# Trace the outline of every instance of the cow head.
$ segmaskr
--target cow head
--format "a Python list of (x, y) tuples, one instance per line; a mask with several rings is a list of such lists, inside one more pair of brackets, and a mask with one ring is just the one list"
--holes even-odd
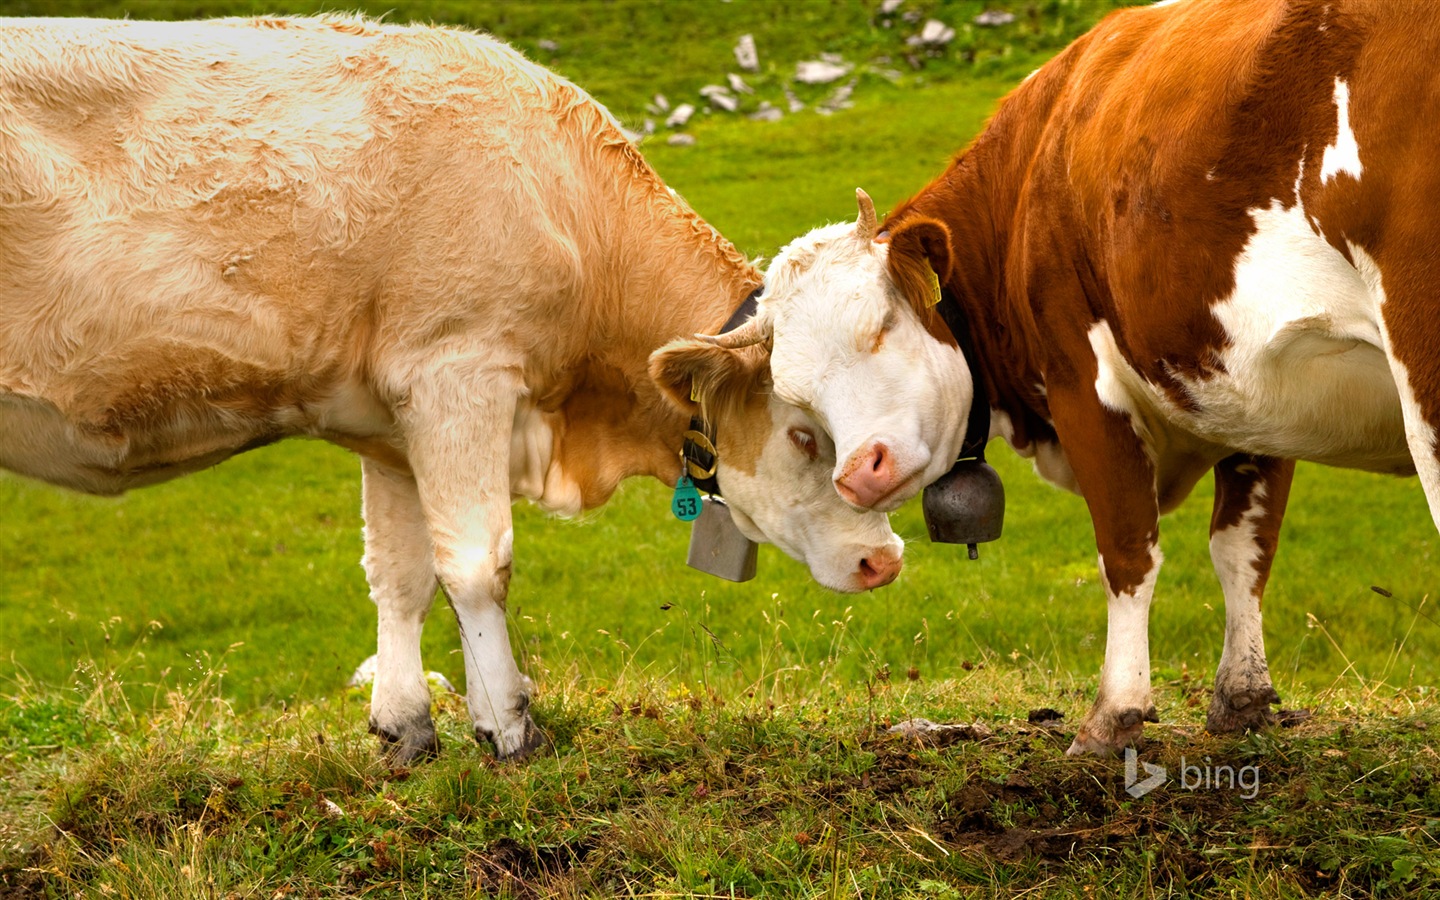
[(950, 233), (941, 221), (911, 218), (887, 235), (878, 235), (874, 206), (864, 191), (856, 191), (861, 211), (855, 223), (821, 227), (789, 243), (769, 266), (759, 310), (745, 327), (707, 340), (733, 351), (752, 343), (770, 341), (774, 391), (782, 400), (813, 413), (836, 445), (835, 488), (846, 501), (858, 509), (892, 510), (949, 470), (959, 452), (973, 393), (967, 364), (934, 309), (940, 283), (949, 277)]
[(854, 592), (890, 584), (900, 571), (903, 546), (883, 512), (858, 512), (845, 504), (832, 488), (831, 479), (836, 460), (834, 444), (814, 419), (801, 409), (778, 399), (771, 389), (768, 355), (758, 346), (730, 351), (701, 340), (681, 339), (657, 350), (650, 358), (650, 374), (670, 402), (687, 415), (698, 415), (715, 426), (718, 465), (716, 479), (737, 526), (751, 540), (769, 542), (808, 566), (816, 581), (836, 591)]

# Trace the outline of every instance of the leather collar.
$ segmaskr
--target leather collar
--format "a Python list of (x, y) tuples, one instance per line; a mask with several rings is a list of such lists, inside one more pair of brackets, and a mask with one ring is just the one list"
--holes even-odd
[[(692, 416), (688, 429), (685, 433), (681, 451), (684, 473), (690, 477), (695, 487), (715, 497), (720, 497), (721, 493), (716, 476), (718, 457), (715, 443), (716, 437), (713, 423), (707, 423), (698, 416)], [(757, 310), (759, 297), (763, 290), (763, 284), (746, 297), (720, 330), (721, 334), (734, 330), (753, 316)]]

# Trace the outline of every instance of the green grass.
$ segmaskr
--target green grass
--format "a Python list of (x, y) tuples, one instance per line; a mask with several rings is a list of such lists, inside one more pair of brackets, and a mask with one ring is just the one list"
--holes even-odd
[[(1146, 758), (1257, 760), (1273, 777), (1253, 804), (1216, 792), (1127, 798), (1114, 763), (1065, 761), (1063, 739), (1019, 730), (1029, 708), (1055, 706), (1073, 724), (1089, 705), (1103, 652), (1106, 607), (1084, 503), (1044, 485), (1008, 450), (992, 452), (1010, 495), (1005, 537), (970, 564), (956, 548), (926, 543), (917, 503), (893, 516), (907, 542), (906, 572), (892, 588), (849, 598), (815, 588), (803, 568), (766, 547), (757, 581), (732, 586), (684, 568), (685, 528), (669, 518), (664, 488), (638, 480), (581, 522), (556, 521), (520, 505), (510, 608), (515, 651), (540, 687), (538, 715), (556, 750), (523, 767), (496, 767), (470, 742), (455, 698), (440, 698), (443, 759), (409, 773), (385, 769), (364, 732), (364, 699), (342, 689), (353, 667), (373, 651), (375, 620), (360, 568), (359, 465), (343, 450), (291, 441), (196, 476), (108, 501), (0, 476), (0, 780), (0, 895), (174, 897), (572, 895), (983, 896), (1025, 889), (1062, 896), (1417, 894), (1436, 885), (1436, 654), (1434, 530), (1417, 482), (1301, 466), (1265, 606), (1268, 656), (1286, 706), (1314, 706), (1318, 718), (1297, 730), (1236, 741), (1198, 733), (1223, 633), (1223, 602), (1208, 559), (1209, 486), (1161, 524), (1166, 560), (1152, 617), (1152, 653), (1161, 719)], [(701, 117), (692, 149), (647, 142), (643, 151), (671, 185), (748, 254), (766, 255), (813, 225), (854, 216), (853, 187), (864, 186), (884, 209), (920, 187), (975, 133), (1008, 85), (1104, 10), (1099, 4), (1007, 4), (1023, 13), (1015, 31), (965, 32), (953, 52), (891, 81), (863, 73), (853, 109), (825, 118), (808, 111), (769, 125)], [(533, 54), (541, 37), (560, 43), (551, 63), (635, 124), (656, 89), (679, 101), (733, 68), (729, 49), (738, 33), (755, 32), (766, 72), (752, 80), (767, 97), (798, 58), (835, 49), (864, 64), (895, 51), (897, 32), (871, 27), (873, 5), (637, 2), (537, 5), (486, 3), (396, 5), (390, 19), (431, 18), (492, 28)], [(883, 723), (910, 716), (992, 723), (995, 739), (926, 750), (882, 734)], [(440, 600), (424, 639), (427, 665), (463, 683), (455, 629)], [(174, 15), (250, 8), (136, 2), (57, 11)], [(961, 23), (981, 4), (916, 4)], [(10, 0), (9, 13), (49, 10)]]
[[(0, 862), (0, 897), (89, 896), (118, 898), (616, 896), (675, 897), (1006, 897), (1020, 892), (1071, 897), (1238, 896), (1428, 896), (1440, 878), (1440, 792), (1433, 741), (1440, 716), (1433, 691), (1344, 691), (1308, 696), (1321, 718), (1290, 731), (1241, 739), (1208, 737), (1190, 720), (1153, 729), (1143, 757), (1178, 773), (1182, 764), (1250, 769), (1236, 789), (1189, 789), (1173, 780), (1140, 799), (1129, 798), (1115, 762), (1064, 758), (1065, 733), (1024, 723), (1025, 708), (1043, 687), (1014, 668), (944, 681), (894, 679), (784, 691), (760, 683), (729, 698), (683, 682), (617, 677), (606, 690), (554, 679), (535, 710), (555, 746), (524, 765), (497, 765), (469, 750), (464, 705), (454, 694), (437, 697), (444, 756), (415, 770), (384, 767), (363, 728), (365, 698), (343, 693), (292, 709), (236, 714), (210, 684), (172, 696), (164, 712), (136, 714), (113, 681), (69, 701), (29, 694), (14, 708), (45, 711), (29, 719), (48, 740), (58, 721), (89, 736), (83, 747), (0, 764), (10, 786), (0, 831), (10, 862)], [(982, 716), (992, 731), (928, 744), (888, 733), (888, 725), (919, 710), (963, 721)], [(1174, 689), (1204, 701), (1203, 685), (1181, 682)], [(46, 823), (37, 846), (26, 825)]]

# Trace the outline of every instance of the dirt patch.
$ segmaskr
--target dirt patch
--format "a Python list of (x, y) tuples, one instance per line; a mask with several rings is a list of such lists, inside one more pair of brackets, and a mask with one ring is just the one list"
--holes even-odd
[(482, 851), (477, 851), (468, 855), (467, 864), (472, 887), (482, 894), (511, 896), (523, 900), (548, 896), (553, 893), (549, 888), (551, 882), (564, 877), (580, 866), (595, 847), (589, 840), (552, 845), (526, 846), (510, 838), (501, 838)]
[[(987, 739), (940, 748), (914, 738), (882, 734), (865, 745), (876, 757), (865, 787), (882, 803), (901, 806), (928, 819), (927, 834), (945, 847), (1011, 865), (1038, 865), (1043, 870), (1131, 858), (1142, 846), (1155, 871), (1179, 884), (1202, 888), (1234, 873), (1237, 861), (1253, 866), (1267, 858), (1276, 842), (1246, 825), (1246, 804), (1235, 791), (1183, 789), (1176, 784), (1180, 752), (1190, 754), (1186, 762), (1240, 768), (1247, 760), (1225, 747), (1168, 747), (1162, 739), (1141, 752), (1145, 760), (1167, 766), (1171, 782), (1138, 800), (1126, 792), (1124, 763), (1120, 760), (1074, 759), (1061, 755), (1071, 736), (1062, 731), (1058, 711), (1040, 708), (1027, 717), (1028, 723), (997, 727)], [(1279, 757), (1267, 757), (1263, 764), (1267, 793), (1281, 790), (1293, 774)], [(915, 791), (920, 786), (942, 787), (936, 792)]]
[(1029, 711), (1027, 715), (1027, 721), (1032, 725), (1057, 726), (1061, 724), (1065, 718), (1063, 712), (1047, 707)]
[(1133, 837), (1142, 827), (1136, 817), (1121, 813), (1121, 799), (1114, 787), (1088, 770), (1050, 771), (1037, 767), (1030, 771), (1014, 771), (1002, 782), (974, 779), (946, 797), (947, 814), (941, 816), (935, 827), (936, 836), (955, 845), (1008, 861), (1034, 856), (1049, 861), (1063, 861), (1081, 850), (1107, 845), (1111, 840)]
[(38, 851), (30, 853), (27, 858), (14, 864), (0, 865), (0, 900), (37, 900), (46, 896), (44, 876), (39, 869), (41, 862)]

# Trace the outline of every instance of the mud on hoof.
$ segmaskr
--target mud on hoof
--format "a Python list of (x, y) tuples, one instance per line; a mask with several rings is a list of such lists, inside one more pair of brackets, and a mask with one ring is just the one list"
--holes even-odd
[(388, 763), (393, 766), (408, 766), (434, 758), (440, 753), (440, 743), (432, 723), (428, 719), (422, 724), (415, 724), (398, 733), (390, 729), (380, 727), (372, 719), (369, 725), (368, 731), (378, 737), (383, 755)]
[(1152, 706), (1143, 711), (1137, 707), (1119, 711), (1112, 716), (1093, 711), (1082, 723), (1073, 742), (1067, 752), (1069, 756), (1089, 755), (1106, 757), (1118, 755), (1125, 747), (1138, 745), (1145, 721), (1158, 722), (1156, 709)]
[(546, 736), (534, 723), (527, 711), (523, 716), (521, 726), (510, 731), (508, 736), (502, 738), (487, 729), (477, 726), (475, 730), (476, 741), (481, 744), (490, 744), (494, 749), (498, 761), (521, 761), (533, 754), (536, 750), (547, 742)]
[(1243, 689), (1230, 693), (1223, 693), (1218, 688), (1213, 695), (1206, 722), (1206, 730), (1215, 734), (1267, 729), (1276, 726), (1278, 719), (1271, 706), (1280, 704), (1280, 696), (1271, 685), (1262, 685), (1255, 688)]

